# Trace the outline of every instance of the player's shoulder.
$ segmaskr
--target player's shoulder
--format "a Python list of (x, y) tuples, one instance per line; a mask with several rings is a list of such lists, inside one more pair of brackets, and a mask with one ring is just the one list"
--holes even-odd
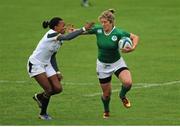
[(41, 42), (47, 42), (45, 43), (55, 41), (56, 39), (59, 34), (59, 33), (51, 29), (45, 33), (41, 40)]
[(95, 24), (92, 28), (92, 29), (87, 32), (90, 34), (95, 34), (102, 33), (103, 30), (101, 29), (103, 29), (101, 25), (97, 24)]
[(125, 33), (129, 34), (129, 32), (128, 32), (122, 28), (117, 27), (119, 28), (115, 28), (115, 33), (120, 34), (120, 35)]
[(130, 33), (121, 28), (116, 28), (115, 31), (116, 35), (121, 37), (126, 36), (126, 37), (130, 37)]
[(120, 33), (122, 33), (124, 30), (122, 28), (116, 27), (115, 27), (114, 31)]
[(46, 36), (47, 38), (51, 38), (56, 37), (59, 33), (51, 29), (48, 31), (47, 30)]
[(102, 25), (96, 24), (92, 27), (95, 29), (102, 29), (104, 27), (100, 26)]

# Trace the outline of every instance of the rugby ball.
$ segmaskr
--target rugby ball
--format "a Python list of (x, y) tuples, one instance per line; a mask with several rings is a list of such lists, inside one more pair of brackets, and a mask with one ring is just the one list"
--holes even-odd
[(124, 37), (120, 39), (118, 43), (119, 49), (122, 49), (128, 47), (132, 48), (133, 46), (132, 40), (128, 37)]

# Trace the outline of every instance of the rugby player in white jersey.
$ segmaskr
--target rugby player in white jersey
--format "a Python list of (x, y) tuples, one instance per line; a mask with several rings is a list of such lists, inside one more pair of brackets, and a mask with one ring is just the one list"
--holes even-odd
[(50, 61), (52, 60), (52, 56), (56, 53), (61, 46), (64, 40), (70, 40), (76, 37), (81, 34), (85, 31), (90, 29), (93, 25), (93, 23), (88, 23), (82, 28), (65, 35), (65, 23), (62, 19), (58, 17), (54, 17), (49, 21), (44, 21), (43, 24), (44, 29), (49, 27), (50, 29), (43, 37), (40, 41), (36, 48), (29, 58), (27, 66), (27, 71), (28, 69), (29, 76), (34, 78), (44, 90), (42, 93), (34, 94), (33, 98), (37, 103), (41, 111), (39, 115), (39, 118), (44, 120), (48, 120), (52, 119), (47, 113), (47, 109), (49, 101), (51, 96), (59, 93), (62, 92), (62, 86), (60, 81), (59, 83), (59, 79), (56, 71), (58, 71), (53, 68), (52, 64), (53, 65)]

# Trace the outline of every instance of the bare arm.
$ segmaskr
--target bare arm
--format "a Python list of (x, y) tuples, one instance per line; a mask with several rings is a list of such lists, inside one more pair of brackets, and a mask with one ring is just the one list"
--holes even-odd
[(122, 52), (127, 53), (132, 51), (136, 49), (134, 48), (136, 48), (139, 41), (139, 37), (136, 35), (132, 33), (130, 33), (130, 39), (132, 40), (133, 46), (132, 48), (128, 47), (127, 47), (123, 49), (122, 48)]
[(60, 81), (64, 78), (63, 77), (60, 71), (59, 70), (56, 60), (56, 53), (54, 53), (51, 57), (51, 58), (50, 62), (53, 68), (56, 72), (56, 75), (59, 81)]
[(130, 37), (133, 43), (133, 47), (131, 48), (135, 49), (139, 41), (139, 37), (137, 35), (130, 33)]
[(55, 71), (58, 72), (59, 70), (56, 60), (56, 53), (54, 53), (51, 57), (50, 62)]
[(94, 22), (88, 22), (90, 23), (86, 23), (84, 27), (80, 29), (77, 29), (73, 31), (73, 30), (72, 28), (72, 32), (71, 32), (66, 35), (59, 35), (57, 38), (57, 40), (61, 41), (62, 40), (70, 40), (80, 35), (84, 32), (90, 29), (91, 29), (94, 24)]

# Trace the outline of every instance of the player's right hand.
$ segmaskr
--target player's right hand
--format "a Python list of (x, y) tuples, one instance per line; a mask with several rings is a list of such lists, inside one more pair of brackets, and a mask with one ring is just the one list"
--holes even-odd
[(130, 47), (126, 47), (121, 49), (123, 53), (128, 53), (134, 50), (134, 49)]
[(92, 22), (87, 22), (84, 27), (85, 27), (86, 30), (90, 30), (94, 25), (96, 23)]

